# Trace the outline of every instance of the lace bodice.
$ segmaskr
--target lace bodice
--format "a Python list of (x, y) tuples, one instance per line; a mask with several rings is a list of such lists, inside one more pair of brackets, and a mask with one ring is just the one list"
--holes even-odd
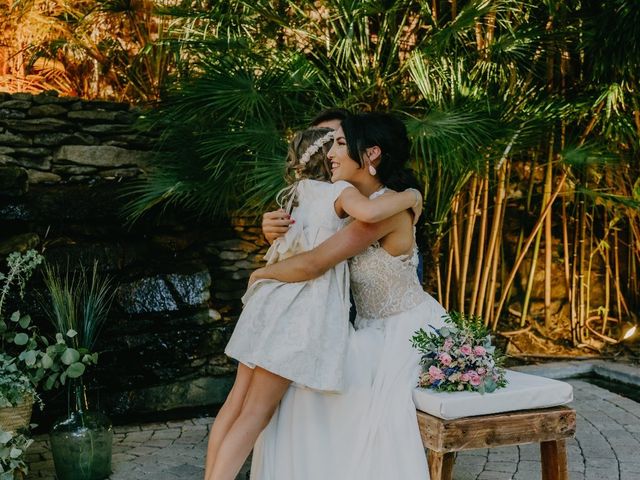
[(393, 256), (378, 244), (374, 244), (360, 254), (351, 259), (349, 263), (350, 269), (351, 288), (359, 319), (358, 326), (362, 327), (362, 322), (368, 319), (380, 319), (409, 310), (419, 305), (428, 297), (419, 282), (416, 272), (418, 264), (418, 252), (416, 246), (409, 255)]

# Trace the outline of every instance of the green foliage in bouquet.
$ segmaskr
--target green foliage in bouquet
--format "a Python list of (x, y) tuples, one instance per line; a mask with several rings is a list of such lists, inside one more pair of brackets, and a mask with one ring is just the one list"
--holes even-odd
[(421, 387), (448, 392), (463, 391), (492, 392), (507, 385), (503, 367), (504, 357), (491, 343), (491, 335), (480, 317), (467, 315), (457, 312), (451, 312), (444, 318), (445, 326), (438, 328), (431, 327), (434, 332), (428, 332), (423, 329), (418, 330), (412, 338), (412, 345), (422, 353), (421, 365), (423, 369), (417, 384)]

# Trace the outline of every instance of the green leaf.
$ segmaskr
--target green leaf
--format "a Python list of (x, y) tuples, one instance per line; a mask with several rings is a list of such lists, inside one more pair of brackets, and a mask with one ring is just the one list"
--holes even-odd
[(70, 378), (77, 378), (81, 376), (84, 372), (85, 370), (85, 366), (84, 364), (80, 362), (76, 362), (76, 363), (71, 364), (67, 369), (65, 373)]
[(75, 330), (71, 329), (69, 329), (66, 334), (68, 336), (66, 337), (72, 338), (76, 336), (77, 334), (77, 332)]
[(62, 334), (60, 333), (56, 333), (55, 337), (58, 344), (65, 343), (65, 341)]
[(20, 457), (22, 453), (22, 450), (18, 448), (14, 447), (13, 447), (10, 452), (10, 458), (11, 458), (15, 459)]
[(50, 390), (55, 386), (55, 382), (56, 382), (59, 376), (59, 373), (54, 373), (48, 377), (47, 378), (44, 385), (44, 389), (46, 390)]
[(30, 350), (26, 352), (22, 352), (24, 353), (23, 359), (25, 363), (27, 366), (31, 366), (35, 365), (37, 359), (37, 355), (35, 350)]
[(45, 353), (42, 358), (41, 363), (42, 363), (42, 367), (46, 369), (50, 369), (51, 368), (53, 364), (53, 360), (49, 355)]
[(25, 315), (21, 317), (19, 321), (19, 324), (21, 327), (26, 329), (29, 325), (31, 323), (31, 319), (30, 315)]
[(66, 365), (71, 365), (76, 362), (80, 359), (80, 355), (78, 351), (72, 348), (67, 348), (62, 355), (61, 358), (62, 363)]
[(20, 312), (18, 311), (14, 311), (10, 318), (12, 322), (17, 323), (20, 319)]
[(12, 432), (0, 431), (0, 444), (4, 445), (10, 441), (13, 437)]
[(15, 344), (20, 346), (25, 345), (27, 344), (29, 340), (29, 336), (27, 334), (23, 333), (19, 333), (14, 337), (14, 342)]

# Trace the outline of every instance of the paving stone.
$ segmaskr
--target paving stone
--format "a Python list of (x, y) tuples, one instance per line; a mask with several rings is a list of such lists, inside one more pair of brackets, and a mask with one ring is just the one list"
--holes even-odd
[[(578, 412), (578, 428), (576, 437), (567, 441), (568, 466), (571, 480), (640, 480), (640, 404), (616, 395), (579, 380), (568, 380), (574, 387), (575, 400), (572, 405)], [(113, 473), (109, 480), (202, 480), (204, 462), (209, 430), (213, 421), (211, 416), (180, 421), (160, 422), (115, 427), (113, 450)], [(539, 480), (541, 476), (540, 450), (538, 443), (518, 446), (460, 452), (456, 457), (453, 480)], [(27, 455), (31, 469), (28, 479), (55, 480), (47, 435), (39, 435)], [(245, 463), (236, 480), (248, 480), (250, 460)]]

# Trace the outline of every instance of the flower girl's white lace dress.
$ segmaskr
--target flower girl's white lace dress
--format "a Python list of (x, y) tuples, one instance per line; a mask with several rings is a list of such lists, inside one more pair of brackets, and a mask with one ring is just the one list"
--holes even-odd
[[(243, 297), (244, 308), (225, 351), (227, 355), (253, 368), (257, 365), (301, 385), (325, 391), (338, 391), (342, 389), (348, 331), (349, 289), (348, 263), (342, 262), (316, 278), (307, 282), (285, 283), (274, 280), (259, 280), (250, 287)], [(337, 232), (348, 221), (338, 217), (333, 206), (343, 189), (352, 185), (342, 180), (333, 184), (304, 178), (294, 186), (298, 203), (291, 213), (296, 221), (285, 235), (275, 241), (265, 256), (269, 264), (313, 248)]]
[(350, 261), (351, 286), (358, 314), (354, 329), (350, 329), (345, 377), (345, 388), (343, 394), (330, 394), (292, 386), (284, 397), (278, 410), (256, 444), (251, 469), (251, 480), (427, 480), (429, 476), (412, 397), (419, 373), (419, 353), (412, 347), (410, 339), (416, 330), (429, 324), (438, 327), (445, 325), (441, 317), (446, 313), (442, 306), (423, 290), (416, 277), (417, 249), (408, 255), (394, 257), (379, 245), (373, 245)]

